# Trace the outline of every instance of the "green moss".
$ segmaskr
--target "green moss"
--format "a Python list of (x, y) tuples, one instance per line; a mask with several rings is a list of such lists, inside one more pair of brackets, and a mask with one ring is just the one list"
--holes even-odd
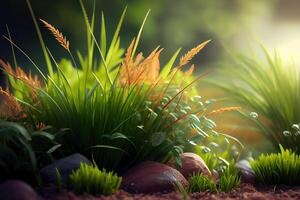
[(81, 164), (80, 168), (72, 173), (70, 176), (70, 184), (73, 190), (78, 193), (87, 193), (95, 195), (109, 195), (115, 192), (119, 189), (121, 182), (122, 178), (118, 176), (112, 172), (106, 172), (105, 168), (104, 170), (99, 170), (97, 166), (94, 166), (85, 164)]

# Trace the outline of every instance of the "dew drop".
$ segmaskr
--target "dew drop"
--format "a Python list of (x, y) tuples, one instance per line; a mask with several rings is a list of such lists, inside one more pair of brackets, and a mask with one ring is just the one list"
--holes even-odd
[(293, 124), (292, 127), (294, 129), (300, 131), (300, 129), (299, 124)]
[(213, 142), (209, 143), (210, 146), (216, 148), (220, 146), (217, 144), (218, 143)]
[(283, 135), (286, 136), (291, 136), (292, 135), (290, 131), (283, 131)]
[(205, 146), (202, 150), (203, 153), (208, 153), (212, 150), (210, 148), (206, 147)]
[(251, 112), (250, 115), (252, 118), (256, 119), (258, 116), (259, 115), (255, 112)]
[(189, 141), (190, 144), (194, 146), (198, 145), (193, 141)]

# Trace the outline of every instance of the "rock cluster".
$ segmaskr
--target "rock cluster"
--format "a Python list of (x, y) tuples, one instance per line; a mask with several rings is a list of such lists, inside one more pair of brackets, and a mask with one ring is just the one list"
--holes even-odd
[[(147, 194), (160, 193), (165, 193), (175, 191), (180, 187), (186, 187), (188, 184), (188, 180), (191, 175), (195, 173), (203, 173), (204, 175), (211, 176), (211, 173), (203, 160), (198, 155), (191, 153), (183, 153), (181, 156), (182, 166), (180, 169), (176, 169), (173, 161), (169, 161), (167, 164), (151, 161), (146, 161), (139, 164), (131, 169), (124, 175), (121, 187), (128, 192), (133, 193), (143, 193)], [(40, 173), (43, 185), (55, 185), (57, 182), (57, 169), (59, 172), (64, 185), (68, 186), (69, 175), (75, 170), (79, 168), (81, 163), (92, 164), (87, 158), (80, 154), (73, 154), (67, 157), (62, 158), (47, 166), (41, 169)], [(32, 187), (26, 183), (18, 180), (8, 180), (0, 185), (0, 195), (1, 199), (12, 200), (42, 200), (42, 197), (36, 193)]]
[(204, 175), (211, 176), (211, 172), (210, 171), (203, 160), (197, 155), (193, 153), (183, 153), (181, 156), (182, 166), (179, 170), (176, 169), (173, 161), (168, 162), (167, 164), (163, 164), (156, 162), (150, 161), (146, 161), (141, 163), (127, 172), (123, 177), (122, 186), (123, 189), (129, 192), (138, 193), (154, 193), (175, 191), (178, 187), (178, 183), (185, 187), (188, 185), (188, 180), (191, 175), (195, 173), (203, 173)]

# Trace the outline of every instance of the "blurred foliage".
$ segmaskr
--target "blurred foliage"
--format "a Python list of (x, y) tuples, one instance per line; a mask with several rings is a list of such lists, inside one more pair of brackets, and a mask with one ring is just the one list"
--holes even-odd
[(218, 78), (219, 82), (211, 81), (226, 91), (228, 96), (228, 100), (244, 107), (247, 113), (241, 113), (256, 124), (251, 127), (257, 128), (257, 132), (259, 132), (267, 139), (272, 142), (273, 146), (279, 151), (278, 144), (281, 144), (284, 148), (288, 148), (299, 153), (299, 134), (300, 108), (298, 104), (300, 100), (300, 73), (298, 68), (292, 63), (287, 63), (283, 62), (279, 53), (276, 50), (273, 55), (262, 47), (262, 56), (256, 53), (252, 56), (238, 55), (234, 60), (231, 66), (227, 66), (222, 69)]
[[(214, 41), (211, 45), (212, 47), (204, 51), (205, 56), (196, 58), (199, 64), (199, 60), (209, 62), (215, 61), (222, 53), (220, 47), (221, 43), (227, 44), (233, 42), (238, 38), (243, 38), (252, 25), (271, 10), (273, 3), (277, 0), (267, 0), (263, 1), (257, 0), (248, 1), (232, 0), (212, 0), (208, 1), (204, 0), (191, 0), (187, 1), (171, 0), (154, 0), (150, 1), (142, 0), (128, 0), (126, 1), (114, 0), (107, 1), (103, 0), (96, 0), (98, 20), (102, 9), (107, 18), (108, 27), (114, 27), (116, 22), (125, 6), (128, 5), (128, 14), (124, 20), (124, 25), (127, 31), (121, 31), (121, 41), (127, 46), (133, 36), (137, 33), (143, 18), (149, 8), (151, 13), (146, 25), (141, 44), (140, 50), (147, 53), (158, 45), (166, 48), (171, 51), (162, 53), (162, 61), (165, 61), (179, 46), (189, 50), (194, 44), (204, 40), (211, 39)], [(57, 0), (49, 1), (31, 0), (37, 18), (42, 18), (55, 25), (67, 36), (75, 47), (81, 50), (85, 48), (82, 42), (85, 32), (82, 28), (84, 24), (78, 0), (67, 0), (61, 1)], [(0, 30), (2, 33), (6, 33), (5, 24), (9, 25), (14, 39), (19, 42), (29, 50), (34, 51), (34, 57), (38, 58), (40, 56), (38, 43), (33, 42), (36, 37), (30, 16), (26, 4), (26, 0), (11, 0), (3, 2), (2, 7), (5, 8), (0, 14), (1, 19)], [(1, 39), (0, 55), (7, 58), (10, 54), (8, 50), (10, 44), (4, 45), (5, 41)], [(93, 6), (93, 0), (85, 0), (90, 12)], [(22, 66), (27, 67), (28, 62), (25, 59), (20, 61)], [(54, 54), (64, 55), (63, 50), (57, 50)], [(112, 35), (114, 30), (108, 28), (108, 35)], [(49, 49), (54, 48), (54, 45), (49, 42)], [(22, 18), (16, 18), (16, 16), (22, 16)], [(100, 20), (95, 23), (101, 24)], [(43, 63), (42, 60), (37, 63)], [(52, 38), (47, 39), (52, 41)]]

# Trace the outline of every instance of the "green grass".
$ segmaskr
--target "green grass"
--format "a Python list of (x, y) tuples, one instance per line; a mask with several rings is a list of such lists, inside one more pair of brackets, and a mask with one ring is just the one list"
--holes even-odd
[(224, 169), (223, 172), (219, 172), (220, 176), (220, 179), (218, 185), (218, 189), (219, 191), (228, 192), (232, 191), (232, 190), (240, 185), (241, 177), (240, 179), (239, 173), (237, 169), (234, 164), (235, 164), (235, 162), (231, 162), (229, 166)]
[[(205, 117), (206, 110), (210, 103), (202, 103), (199, 96), (191, 97), (186, 94), (194, 83), (201, 79), (204, 75), (194, 78), (190, 76), (187, 83), (177, 77), (184, 74), (179, 70), (172, 70), (179, 51), (174, 54), (166, 65), (167, 67), (161, 71), (162, 83), (139, 83), (124, 85), (120, 84), (119, 78), (121, 65), (124, 61), (124, 51), (120, 46), (120, 38), (119, 34), (126, 11), (126, 8), (121, 16), (110, 44), (107, 40), (105, 20), (102, 14), (101, 37), (98, 41), (94, 35), (95, 10), (90, 20), (82, 1), (80, 2), (86, 26), (87, 38), (87, 54), (78, 53), (78, 57), (73, 56), (73, 49), (66, 49), (69, 58), (57, 62), (50, 50), (46, 48), (41, 41), (42, 47), (46, 49), (45, 57), (50, 58), (51, 64), (49, 74), (45, 74), (23, 50), (8, 37), (5, 38), (12, 43), (13, 49), (17, 49), (27, 57), (41, 78), (42, 87), (38, 87), (9, 74), (11, 86), (16, 97), (23, 107), (27, 117), (27, 123), (33, 126), (40, 123), (53, 126), (57, 130), (67, 130), (57, 138), (56, 158), (75, 153), (80, 153), (95, 161), (99, 167), (121, 174), (134, 165), (145, 160), (153, 160), (163, 162), (168, 160), (171, 156), (175, 157), (176, 164), (180, 165), (179, 156), (187, 144), (201, 144), (203, 139), (214, 133), (215, 123), (211, 120)], [(133, 51), (131, 55), (133, 59), (148, 13), (147, 13), (133, 46)]]
[(251, 166), (259, 182), (268, 185), (276, 185), (280, 184), (291, 185), (298, 185), (300, 182), (300, 156), (296, 154), (290, 150), (286, 150), (280, 145), (280, 153), (274, 154), (274, 153), (267, 155), (263, 155), (265, 154), (260, 155), (258, 159), (251, 162)]
[(272, 143), (275, 148), (279, 150), (278, 145), (279, 143), (285, 148), (292, 149), (293, 151), (300, 152), (299, 145), (300, 141), (300, 137), (294, 133), (292, 126), (300, 122), (300, 108), (298, 104), (300, 101), (300, 75), (299, 71), (295, 65), (290, 63), (286, 63), (281, 60), (280, 56), (276, 51), (273, 56), (264, 49), (263, 50), (264, 54), (263, 58), (256, 56), (248, 56), (242, 55), (237, 58), (237, 63), (231, 64), (234, 67), (225, 67), (220, 75), (222, 76), (217, 84), (220, 87), (227, 93), (229, 94), (229, 101), (233, 101), (241, 105), (244, 109), (248, 109), (249, 113), (254, 112), (258, 114), (258, 118), (253, 115), (244, 114), (251, 120), (255, 122), (258, 131), (266, 137)]
[(195, 174), (190, 177), (188, 181), (189, 183), (187, 188), (187, 192), (189, 193), (202, 192), (209, 191), (213, 192), (217, 191), (217, 187), (213, 180), (210, 178), (200, 173), (201, 174)]
[(213, 181), (211, 177), (208, 177), (200, 173), (195, 174), (190, 177), (188, 181), (189, 183), (187, 190), (188, 193), (201, 192), (209, 191), (214, 192), (229, 192), (231, 191), (240, 185), (240, 177), (238, 171), (234, 165), (234, 162), (231, 162), (228, 166), (224, 167), (220, 170), (218, 171), (219, 175), (219, 180), (216, 182)]
[(70, 182), (71, 188), (77, 193), (81, 193), (79, 194), (86, 193), (96, 195), (109, 195), (115, 193), (119, 188), (121, 184), (122, 178), (117, 176), (112, 172), (106, 172), (105, 168), (104, 170), (99, 170), (97, 166), (93, 166), (85, 164), (81, 164), (80, 168), (72, 173), (70, 176)]

